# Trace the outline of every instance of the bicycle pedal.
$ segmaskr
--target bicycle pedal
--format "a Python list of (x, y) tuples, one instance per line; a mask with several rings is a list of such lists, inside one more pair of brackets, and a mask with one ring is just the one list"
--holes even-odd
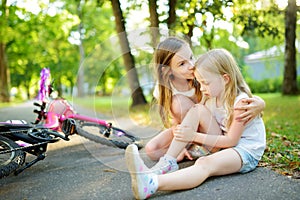
[(63, 133), (67, 136), (70, 135), (75, 134), (77, 133), (76, 128), (76, 121), (73, 119), (67, 119), (63, 121), (62, 128)]

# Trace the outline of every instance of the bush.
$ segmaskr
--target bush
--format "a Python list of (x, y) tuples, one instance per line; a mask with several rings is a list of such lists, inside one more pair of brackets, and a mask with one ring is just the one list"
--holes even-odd
[(247, 80), (246, 80), (253, 93), (270, 93), (281, 92), (282, 84), (282, 80), (281, 78), (273, 79), (265, 79), (260, 81), (256, 81), (248, 78)]
[[(281, 93), (282, 91), (282, 89), (283, 77), (270, 79), (264, 79), (259, 81), (251, 79), (252, 78), (247, 77), (246, 80), (246, 81), (251, 89), (252, 92), (255, 93)], [(297, 84), (299, 91), (300, 89), (300, 76), (298, 76), (297, 79)]]

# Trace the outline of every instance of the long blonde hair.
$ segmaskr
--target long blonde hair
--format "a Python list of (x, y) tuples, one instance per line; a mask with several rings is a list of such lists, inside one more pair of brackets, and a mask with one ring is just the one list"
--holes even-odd
[[(188, 45), (188, 43), (181, 39), (174, 37), (170, 37), (159, 43), (155, 50), (153, 60), (155, 70), (155, 75), (157, 79), (158, 83), (158, 89), (159, 93), (158, 97), (157, 102), (159, 106), (159, 113), (163, 123), (165, 127), (170, 127), (170, 118), (172, 115), (171, 107), (172, 103), (172, 91), (170, 83), (172, 78), (170, 74), (171, 67), (170, 66), (171, 61), (174, 56), (184, 45)], [(199, 101), (201, 98), (200, 85), (194, 78), (193, 80), (189, 80), (189, 84), (194, 87)]]
[(227, 112), (227, 121), (226, 128), (229, 128), (233, 120), (234, 102), (236, 97), (242, 92), (246, 93), (249, 97), (253, 97), (251, 91), (249, 87), (245, 81), (239, 68), (234, 58), (230, 52), (225, 49), (213, 49), (204, 54), (197, 60), (195, 65), (197, 69), (201, 68), (209, 72), (221, 75), (227, 74), (231, 80), (225, 85), (224, 100), (224, 105)]

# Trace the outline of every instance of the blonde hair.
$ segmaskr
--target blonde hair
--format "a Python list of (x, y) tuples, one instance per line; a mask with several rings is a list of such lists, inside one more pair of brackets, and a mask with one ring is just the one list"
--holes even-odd
[[(170, 127), (170, 118), (172, 115), (171, 107), (172, 105), (172, 91), (170, 83), (172, 76), (169, 75), (171, 69), (170, 64), (172, 59), (177, 52), (185, 45), (189, 45), (188, 43), (181, 39), (174, 37), (170, 37), (159, 43), (155, 50), (153, 59), (155, 75), (157, 79), (158, 83), (158, 89), (159, 93), (158, 97), (157, 102), (159, 106), (159, 113), (163, 123), (165, 127)], [(201, 100), (200, 84), (194, 79), (189, 81), (191, 86), (195, 87), (196, 95), (199, 97), (198, 100)]]
[(227, 74), (230, 78), (229, 83), (225, 85), (224, 100), (224, 105), (227, 112), (227, 122), (226, 126), (227, 130), (231, 124), (233, 120), (233, 111), (235, 98), (242, 92), (246, 93), (249, 97), (253, 97), (251, 91), (249, 87), (245, 81), (239, 68), (234, 58), (230, 52), (225, 49), (213, 49), (204, 54), (197, 60), (195, 65), (197, 69), (201, 68), (209, 72), (221, 75)]

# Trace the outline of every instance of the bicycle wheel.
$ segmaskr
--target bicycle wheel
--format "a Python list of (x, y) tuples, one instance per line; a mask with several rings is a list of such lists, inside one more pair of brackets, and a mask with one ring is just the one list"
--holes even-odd
[(105, 135), (105, 131), (107, 131), (107, 127), (104, 125), (102, 125), (94, 123), (84, 123), (79, 126), (77, 126), (77, 133), (82, 136), (86, 138), (95, 142), (100, 143), (104, 145), (125, 149), (130, 144), (135, 144), (137, 145), (139, 149), (143, 147), (142, 142), (137, 136), (135, 136), (127, 131), (115, 127), (111, 127), (110, 135), (107, 138)]
[(12, 151), (7, 153), (1, 153), (2, 152), (9, 150), (12, 150), (19, 147), (19, 145), (13, 141), (7, 138), (0, 136), (0, 174), (0, 178), (7, 176), (13, 172), (20, 166), (24, 163), (25, 159), (25, 152), (21, 150)]

